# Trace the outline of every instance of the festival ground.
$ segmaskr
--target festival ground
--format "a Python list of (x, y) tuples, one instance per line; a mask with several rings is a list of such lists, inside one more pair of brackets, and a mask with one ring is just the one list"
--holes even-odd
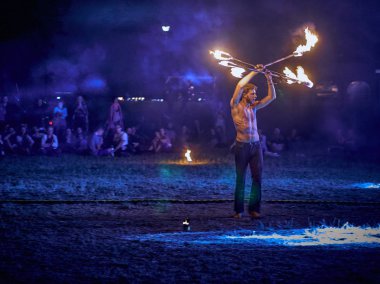
[[(98, 283), (128, 282), (161, 283), (179, 282), (308, 283), (379, 283), (380, 248), (379, 235), (380, 212), (379, 165), (374, 162), (345, 157), (334, 157), (308, 150), (301, 153), (287, 153), (279, 158), (266, 158), (263, 191), (263, 219), (251, 220), (248, 216), (238, 220), (231, 218), (234, 178), (233, 155), (222, 150), (201, 155), (194, 151), (194, 165), (187, 164), (176, 154), (135, 156), (127, 158), (111, 158), (97, 159), (89, 157), (64, 156), (59, 158), (34, 157), (18, 158), (9, 157), (1, 161), (1, 185), (0, 270), (3, 283)], [(359, 229), (370, 228), (370, 232), (355, 239), (346, 222)], [(190, 218), (191, 231), (183, 232), (182, 220)], [(315, 231), (319, 228), (331, 228), (331, 235), (326, 239), (323, 233)], [(11, 200), (38, 200), (41, 202), (8, 202)], [(178, 200), (199, 200), (194, 202), (183, 203)], [(142, 199), (157, 199), (153, 201), (140, 202)], [(103, 203), (94, 200), (108, 201)]]

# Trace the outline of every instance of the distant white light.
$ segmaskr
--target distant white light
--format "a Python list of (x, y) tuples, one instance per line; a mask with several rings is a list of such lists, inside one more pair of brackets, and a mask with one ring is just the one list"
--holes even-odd
[(380, 189), (380, 183), (365, 182), (363, 183), (356, 183), (351, 186), (355, 188), (370, 189)]
[(118, 97), (117, 99), (120, 101), (124, 101), (124, 97)]
[(59, 100), (62, 98), (59, 96), (56, 97), (58, 101)]
[(169, 32), (170, 30), (170, 26), (162, 26), (162, 30), (165, 32)]

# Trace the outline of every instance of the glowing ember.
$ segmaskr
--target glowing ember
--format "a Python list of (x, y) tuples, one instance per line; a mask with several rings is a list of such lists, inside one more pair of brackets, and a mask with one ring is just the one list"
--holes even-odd
[(288, 67), (285, 67), (284, 71), (283, 71), (285, 75), (294, 80), (287, 80), (287, 83), (290, 84), (296, 83), (300, 84), (304, 84), (310, 88), (314, 87), (313, 86), (313, 83), (308, 77), (305, 73), (303, 68), (300, 66), (298, 66), (297, 69), (297, 75), (292, 72)]
[(231, 73), (234, 77), (241, 78), (243, 77), (243, 73), (247, 71), (243, 68), (239, 67), (234, 67), (232, 68), (231, 69)]
[(190, 153), (191, 155), (191, 150), (187, 149), (186, 154), (185, 152), (185, 156), (188, 162), (192, 162), (192, 159)]
[(225, 52), (218, 50), (214, 50), (216, 51), (210, 51), (210, 55), (211, 54), (218, 60), (231, 60), (232, 58), (233, 57), (229, 54)]
[(314, 34), (307, 28), (305, 30), (306, 45), (299, 45), (294, 53), (293, 52), (294, 56), (302, 56), (304, 52), (310, 51), (311, 48), (315, 46), (315, 45), (318, 41), (318, 37)]

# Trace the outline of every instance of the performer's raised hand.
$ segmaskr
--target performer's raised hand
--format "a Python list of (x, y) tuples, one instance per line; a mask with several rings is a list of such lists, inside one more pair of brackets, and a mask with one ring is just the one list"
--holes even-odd
[(263, 72), (265, 68), (263, 64), (258, 64), (254, 66), (257, 71), (259, 72)]
[(265, 70), (265, 73), (264, 74), (268, 82), (271, 82), (272, 80), (272, 74), (269, 70)]

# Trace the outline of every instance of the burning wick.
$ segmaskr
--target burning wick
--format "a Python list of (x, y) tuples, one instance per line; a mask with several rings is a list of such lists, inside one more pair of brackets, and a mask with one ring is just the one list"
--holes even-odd
[(217, 50), (213, 51), (209, 51), (211, 52), (209, 53), (213, 55), (215, 59), (220, 60), (228, 60), (226, 61), (233, 59), (233, 58), (229, 53), (221, 51), (222, 50)]
[(188, 162), (192, 162), (192, 159), (190, 155), (191, 154), (191, 150), (187, 149), (186, 154), (185, 152), (185, 156)]
[(310, 51), (311, 48), (315, 46), (315, 45), (318, 41), (318, 37), (309, 30), (308, 27), (305, 30), (306, 45), (299, 45), (294, 53), (293, 53), (295, 57), (302, 56), (304, 52)]
[(183, 230), (186, 231), (190, 231), (191, 227), (190, 229), (190, 220), (191, 219), (187, 218), (183, 221)]

